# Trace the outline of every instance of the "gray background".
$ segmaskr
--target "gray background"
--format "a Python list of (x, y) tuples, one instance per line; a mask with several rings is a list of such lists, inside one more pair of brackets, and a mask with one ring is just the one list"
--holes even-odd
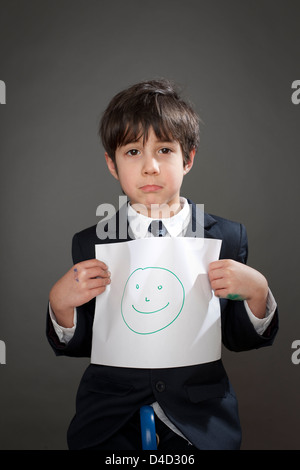
[(97, 125), (102, 112), (112, 96), (125, 87), (143, 79), (166, 77), (176, 81), (194, 104), (203, 121), (201, 145), (192, 172), (186, 177), (182, 193), (198, 203), (205, 203), (205, 210), (243, 223), (247, 226), (250, 247), (249, 264), (266, 275), (280, 307), (280, 331), (273, 347), (237, 354), (223, 350), (224, 363), (238, 396), (243, 433), (243, 449), (299, 449), (299, 381), (300, 367), (291, 362), (293, 340), (300, 339), (298, 255), (299, 218), (297, 214), (299, 198), (300, 107), (291, 102), (292, 82), (300, 78), (299, 64), (300, 38), (299, 26), (300, 4), (298, 0), (275, 1), (195, 0), (110, 1), (92, 0), (0, 0), (0, 79), (5, 81), (7, 89), (6, 105), (0, 105), (1, 195), (1, 254), (0, 339), (6, 342), (7, 364), (0, 366), (0, 449), (66, 449), (66, 428), (73, 415), (77, 385), (89, 360), (55, 357), (45, 337), (45, 319), (50, 286), (71, 267), (71, 238), (74, 233), (97, 222), (96, 207), (103, 202), (118, 203), (119, 187), (108, 172), (97, 134)]

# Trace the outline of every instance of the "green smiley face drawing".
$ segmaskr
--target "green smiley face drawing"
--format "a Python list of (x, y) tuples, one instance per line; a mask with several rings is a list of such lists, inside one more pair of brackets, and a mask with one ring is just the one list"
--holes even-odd
[(126, 282), (123, 293), (121, 303), (121, 312), (123, 320), (129, 329), (138, 334), (151, 334), (163, 330), (174, 322), (181, 312), (185, 301), (185, 292), (184, 287), (178, 276), (168, 269), (158, 267), (137, 268), (132, 272)]

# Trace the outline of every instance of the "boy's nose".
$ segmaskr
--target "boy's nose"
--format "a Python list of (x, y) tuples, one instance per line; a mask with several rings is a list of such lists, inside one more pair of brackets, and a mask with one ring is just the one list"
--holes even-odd
[(152, 156), (146, 156), (143, 163), (143, 173), (146, 174), (155, 174), (159, 173), (159, 165), (156, 159)]

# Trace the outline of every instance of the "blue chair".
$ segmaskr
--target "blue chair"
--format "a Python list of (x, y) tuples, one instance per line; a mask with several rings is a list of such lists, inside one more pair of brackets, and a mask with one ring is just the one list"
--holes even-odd
[(154, 413), (152, 406), (144, 406), (140, 408), (140, 420), (141, 428), (142, 446), (143, 450), (157, 450), (157, 444), (155, 424)]

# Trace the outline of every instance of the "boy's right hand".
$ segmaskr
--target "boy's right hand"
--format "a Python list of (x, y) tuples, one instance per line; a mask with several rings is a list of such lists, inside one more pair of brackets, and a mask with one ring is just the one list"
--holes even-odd
[(73, 327), (74, 308), (79, 306), (89, 301), (98, 295), (103, 293), (110, 281), (110, 273), (107, 266), (102, 262), (96, 259), (91, 259), (79, 263), (75, 265), (60, 279), (55, 283), (50, 292), (49, 299), (51, 307), (55, 315), (58, 324), (64, 327)]

